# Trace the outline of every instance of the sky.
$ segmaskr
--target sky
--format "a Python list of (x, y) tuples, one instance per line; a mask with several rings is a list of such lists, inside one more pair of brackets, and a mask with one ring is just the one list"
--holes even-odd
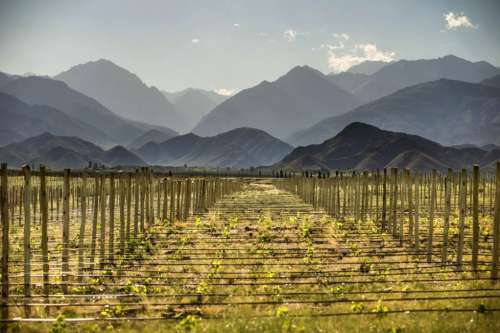
[(103, 58), (108, 59), (136, 74), (147, 84), (169, 91), (175, 91), (190, 87), (216, 90), (228, 94), (257, 84), (263, 80), (273, 80), (297, 65), (309, 65), (325, 73), (345, 71), (351, 66), (366, 60), (391, 61), (401, 59), (436, 58), (451, 54), (473, 61), (485, 60), (500, 67), (500, 0), (301, 0), (179, 0), (137, 1), (129, 0), (0, 0), (0, 71), (15, 74), (34, 73), (38, 75), (55, 75), (75, 65)]

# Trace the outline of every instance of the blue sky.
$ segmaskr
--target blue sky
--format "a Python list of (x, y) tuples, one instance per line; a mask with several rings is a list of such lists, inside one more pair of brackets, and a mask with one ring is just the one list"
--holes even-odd
[(431, 58), (452, 54), (474, 61), (485, 60), (495, 65), (500, 66), (500, 1), (496, 0), (348, 0), (283, 0), (169, 1), (89, 0), (85, 1), (55, 0), (50, 1), (0, 0), (0, 71), (19, 74), (30, 72), (47, 75), (54, 75), (74, 65), (101, 58), (109, 59), (137, 74), (149, 85), (172, 91), (190, 87), (232, 90), (246, 88), (266, 79), (273, 80), (294, 66), (307, 64), (324, 72), (340, 71), (355, 63), (365, 60), (384, 60)]

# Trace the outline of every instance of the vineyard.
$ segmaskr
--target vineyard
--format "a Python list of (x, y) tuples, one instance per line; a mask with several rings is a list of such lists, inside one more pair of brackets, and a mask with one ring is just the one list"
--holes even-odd
[(381, 331), (390, 332), (447, 331), (500, 332), (500, 288), (497, 282), (500, 238), (500, 166), (498, 162), (496, 174), (484, 172), (475, 166), (469, 170), (420, 172), (392, 169), (369, 172), (338, 172), (310, 177), (277, 173), (278, 178), (197, 176), (153, 173), (148, 167), (133, 172), (77, 171), (52, 172), (42, 167), (38, 170), (9, 170), (4, 163), (1, 168), (2, 282), (1, 324), (3, 332), (90, 332), (108, 330), (121, 332), (156, 331), (205, 332), (265, 331), (308, 332)]

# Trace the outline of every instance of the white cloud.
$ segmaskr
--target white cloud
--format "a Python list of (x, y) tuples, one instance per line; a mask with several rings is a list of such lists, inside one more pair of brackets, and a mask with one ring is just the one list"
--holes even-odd
[(472, 23), (468, 17), (463, 14), (465, 13), (456, 13), (450, 12), (448, 13), (443, 15), (446, 21), (446, 28), (449, 30), (455, 30), (459, 28), (465, 28), (476, 29), (479, 27), (478, 26)]
[(221, 89), (216, 89), (215, 92), (220, 95), (227, 96), (231, 96), (235, 94), (237, 90), (235, 89), (219, 88)]
[(195, 38), (190, 41), (194, 44), (196, 44), (200, 42), (200, 39), (196, 38)]
[(283, 32), (283, 37), (289, 42), (291, 42), (295, 41), (298, 36), (305, 35), (305, 33), (297, 31), (298, 30), (288, 29)]
[(338, 39), (342, 39), (346, 41), (348, 41), (350, 39), (350, 35), (349, 35), (346, 33), (342, 33), (340, 34), (334, 33), (333, 36)]
[(351, 54), (339, 54), (335, 52), (335, 49), (329, 48), (328, 57), (329, 68), (335, 73), (346, 71), (351, 67), (366, 61), (377, 61), (390, 62), (394, 60), (396, 55), (395, 52), (385, 51), (379, 50), (375, 44), (369, 43), (364, 44), (356, 44), (351, 51)]

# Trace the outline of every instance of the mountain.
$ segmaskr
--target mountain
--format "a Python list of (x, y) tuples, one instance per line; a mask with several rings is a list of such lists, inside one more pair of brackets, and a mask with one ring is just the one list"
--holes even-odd
[(12, 75), (1, 72), (0, 73), (0, 88), (7, 84), (8, 83), (16, 79), (17, 77)]
[(0, 161), (6, 162), (13, 167), (18, 167), (26, 163), (38, 165), (43, 164), (53, 169), (60, 169), (67, 168), (80, 169), (88, 166), (89, 162), (103, 164), (109, 166), (117, 166), (121, 165), (140, 166), (147, 165), (140, 158), (131, 152), (120, 146), (117, 146), (109, 150), (105, 150), (94, 144), (76, 137), (68, 136), (56, 136), (49, 133), (43, 133), (37, 136), (29, 138), (20, 142), (11, 144), (0, 148)]
[(357, 73), (345, 72), (337, 74), (328, 74), (327, 77), (335, 84), (339, 87), (346, 91), (353, 93), (363, 84), (369, 80), (370, 76), (365, 74)]
[(296, 145), (304, 145), (321, 142), (335, 135), (351, 122), (364, 122), (388, 130), (399, 131), (422, 136), (446, 145), (454, 145), (466, 143), (480, 145), (491, 143), (500, 143), (500, 89), (477, 84), (451, 80), (442, 79), (437, 81), (424, 83), (403, 89), (393, 94), (364, 105), (344, 114), (326, 119), (307, 129), (294, 134), (287, 141)]
[[(74, 118), (93, 127), (102, 132), (101, 136), (108, 137), (109, 141), (102, 142), (96, 138), (94, 142), (105, 145), (129, 143), (131, 137), (137, 137), (143, 134), (146, 130), (153, 129), (154, 126), (136, 123), (119, 117), (92, 98), (70, 88), (66, 83), (48, 78), (44, 77), (36, 77), (22, 77), (11, 81), (0, 88), (1, 91), (14, 96), (27, 103), (31, 104), (46, 105), (61, 111)], [(177, 133), (169, 129), (164, 129), (172, 135), (176, 135)]]
[(292, 150), (291, 146), (261, 130), (249, 128), (239, 128), (211, 137), (201, 137), (192, 133), (175, 137), (162, 143), (149, 142), (135, 152), (150, 164), (177, 166), (188, 165), (188, 166), (245, 168), (253, 166), (270, 165), (278, 161)]
[(301, 170), (306, 168), (313, 169), (337, 169), (344, 170), (348, 169), (367, 170), (388, 167), (409, 168), (422, 170), (454, 168), (470, 168), (475, 162), (482, 166), (487, 165), (500, 158), (500, 150), (490, 152), (477, 148), (465, 148), (461, 149), (443, 146), (437, 143), (422, 137), (399, 132), (386, 131), (364, 123), (354, 122), (345, 127), (341, 132), (334, 137), (320, 144), (296, 148), (279, 163), (277, 167)]
[(360, 86), (353, 91), (354, 95), (365, 101), (371, 101), (393, 93), (403, 88), (425, 82), (438, 80), (443, 78), (448, 79), (476, 83), (500, 73), (499, 69), (484, 61), (478, 62), (471, 62), (452, 55), (449, 55), (444, 57), (435, 59), (409, 60), (402, 60), (388, 64), (370, 76), (370, 78)]
[(222, 95), (214, 91), (202, 89), (194, 88), (187, 88), (185, 89), (180, 91), (172, 92), (162, 91), (162, 93), (171, 103), (175, 105), (176, 104), (178, 99), (186, 94), (186, 93), (195, 91), (196, 92), (209, 98), (213, 103), (218, 104), (222, 103), (222, 102), (228, 98), (230, 97), (223, 95)]
[(141, 147), (145, 144), (149, 142), (160, 143), (165, 141), (175, 136), (177, 136), (176, 135), (169, 132), (165, 132), (158, 130), (153, 129), (143, 134), (132, 141), (127, 147), (127, 148), (132, 150), (137, 149)]
[(371, 75), (375, 73), (390, 63), (387, 62), (379, 61), (365, 61), (361, 63), (353, 66), (348, 69), (347, 72), (357, 74)]
[(200, 89), (189, 88), (178, 92), (172, 93), (162, 92), (167, 99), (173, 104), (177, 111), (185, 117), (188, 123), (189, 128), (192, 129), (200, 120), (204, 116), (219, 104), (228, 98), (211, 91), (202, 90)]
[(214, 135), (234, 128), (245, 127), (257, 128), (265, 131), (279, 138), (283, 138), (298, 130), (311, 125), (327, 117), (345, 112), (358, 104), (358, 100), (349, 93), (339, 88), (320, 72), (307, 66), (297, 66), (275, 81), (271, 82), (264, 81), (256, 86), (239, 92), (216, 107), (198, 123), (193, 132), (202, 136)]
[(486, 79), (482, 81), (481, 80), (481, 84), (493, 87), (500, 88), (500, 74)]
[(40, 135), (45, 132), (49, 132), (56, 135), (77, 136), (83, 139), (94, 142), (112, 142), (111, 138), (101, 131), (93, 126), (73, 118), (62, 112), (49, 106), (41, 105), (30, 105), (25, 103), (13, 96), (6, 94), (0, 92), (0, 146), (14, 142), (23, 140), (29, 137)]
[(72, 88), (88, 96), (94, 98), (107, 108), (119, 116), (134, 120), (167, 127), (179, 131), (187, 130), (186, 120), (176, 111), (174, 107), (157, 88), (148, 86), (136, 75), (116, 65), (108, 60), (100, 60), (74, 66), (68, 70), (57, 75), (55, 79), (66, 82)]

